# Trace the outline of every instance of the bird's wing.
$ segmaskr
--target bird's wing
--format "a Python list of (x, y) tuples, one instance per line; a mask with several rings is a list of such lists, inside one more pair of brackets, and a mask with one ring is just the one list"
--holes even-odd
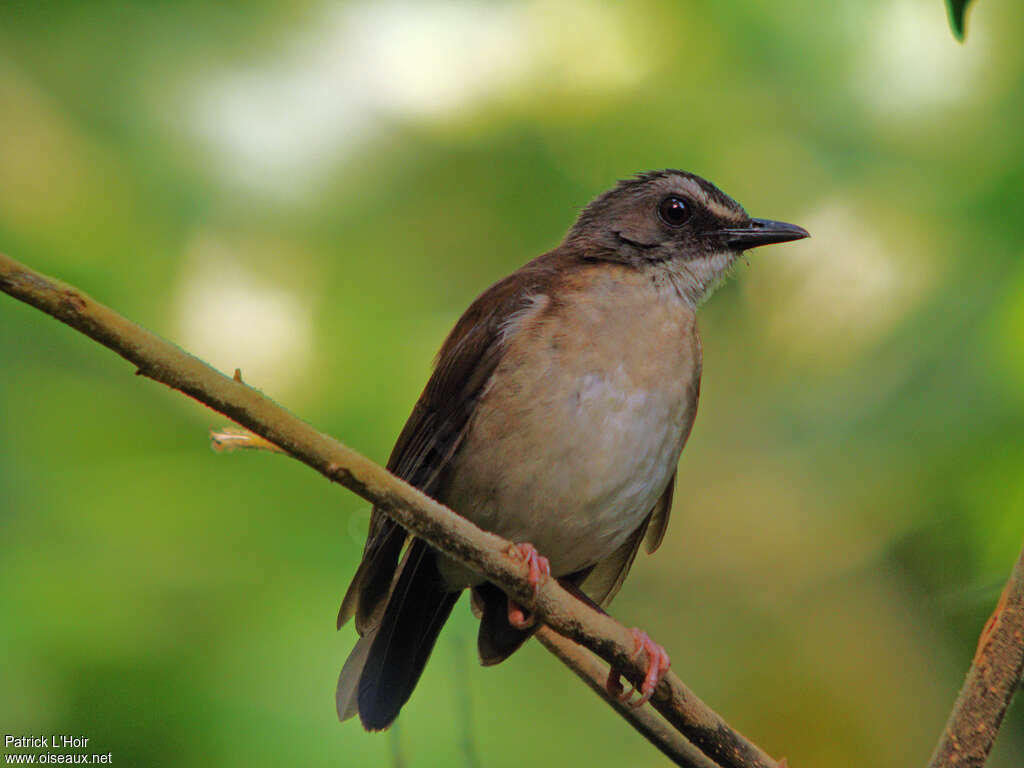
[[(444, 484), (445, 474), (464, 436), (476, 403), (504, 353), (508, 325), (517, 313), (530, 307), (532, 296), (541, 291), (556, 273), (550, 259), (541, 257), (488, 289), (475, 301), (457, 323), (440, 350), (435, 369), (397, 441), (387, 465), (390, 471), (431, 496), (436, 496)], [(358, 631), (363, 634), (376, 624), (387, 597), (406, 535), (405, 531), (378, 509), (374, 508), (361, 564), (344, 598), (338, 617), (339, 627), (356, 614)]]
[(621, 587), (633, 563), (642, 542), (646, 541), (648, 552), (653, 552), (661, 542), (667, 525), (675, 483), (674, 473), (665, 490), (643, 522), (624, 544), (617, 549), (612, 555), (597, 563), (580, 585), (580, 589), (598, 605), (605, 606), (613, 599)]
[(668, 527), (673, 498), (676, 479), (676, 473), (673, 474), (665, 490), (653, 509), (644, 539), (646, 551), (650, 554), (654, 552), (660, 547)]

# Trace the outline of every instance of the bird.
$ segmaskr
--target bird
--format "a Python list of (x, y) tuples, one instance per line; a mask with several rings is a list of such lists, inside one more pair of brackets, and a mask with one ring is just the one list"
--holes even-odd
[[(391, 453), (387, 469), (482, 528), (510, 540), (527, 563), (533, 588), (552, 577), (581, 599), (602, 611), (618, 592), (641, 546), (652, 554), (666, 535), (678, 462), (696, 417), (703, 357), (695, 314), (746, 249), (809, 237), (808, 231), (794, 224), (750, 217), (742, 206), (706, 179), (685, 171), (668, 169), (641, 173), (621, 181), (586, 205), (560, 244), (489, 287), (472, 303), (442, 344), (429, 379)], [(538, 629), (532, 613), (475, 572), (436, 551), (374, 507), (362, 558), (338, 613), (338, 628), (354, 617), (359, 638), (339, 676), (335, 702), (341, 721), (358, 715), (367, 731), (390, 727), (412, 694), (443, 626), (462, 592), (469, 588), (474, 612), (480, 617), (477, 647), (484, 666), (504, 661)], [(639, 629), (632, 630), (638, 648), (647, 652), (648, 672), (634, 706), (647, 700), (670, 663), (667, 653)], [(608, 691), (626, 700), (614, 668), (609, 675)]]

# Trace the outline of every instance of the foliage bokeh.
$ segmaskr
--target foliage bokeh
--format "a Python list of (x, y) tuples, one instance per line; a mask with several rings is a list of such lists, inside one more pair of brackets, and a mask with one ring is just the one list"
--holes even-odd
[[(755, 252), (702, 310), (705, 364), (701, 411), (682, 460), (673, 522), (661, 552), (639, 559), (613, 611), (667, 645), (679, 675), (745, 734), (795, 766), (922, 765), (942, 727), (982, 626), (1024, 538), (1024, 28), (1019, 3), (989, 0), (973, 11), (968, 45), (951, 41), (942, 7), (931, 0), (823, 5), (806, 0), (600, 3), (264, 2), (243, 5), (187, 2), (6, 3), (0, 11), (0, 249), (66, 280), (227, 371), (240, 367), (247, 381), (365, 454), (384, 462), (447, 329), (483, 287), (558, 241), (579, 207), (618, 178), (647, 168), (683, 167), (711, 178), (755, 215), (796, 221), (813, 231), (812, 241)], [(123, 765), (520, 765), (525, 755), (549, 764), (660, 764), (664, 760), (536, 646), (491, 670), (475, 666), (473, 617), (460, 605), (394, 735), (369, 735), (333, 715), (333, 682), (355, 632), (333, 632), (334, 611), (359, 557), (367, 505), (279, 456), (211, 454), (204, 433), (221, 418), (140, 378), (110, 353), (26, 307), (0, 297), (0, 726), (4, 733), (81, 733)], [(1012, 709), (992, 766), (1020, 765), (1024, 720)]]

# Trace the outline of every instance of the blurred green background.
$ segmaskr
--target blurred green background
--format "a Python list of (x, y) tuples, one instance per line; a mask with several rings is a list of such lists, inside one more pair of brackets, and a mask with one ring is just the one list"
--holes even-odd
[[(821, 4), (810, 0), (468, 3), (463, 2), (189, 2), (8, 2), (0, 6), (0, 250), (62, 278), (228, 372), (233, 370), (312, 423), (382, 463), (428, 375), (432, 355), (460, 313), (483, 288), (559, 240), (580, 207), (619, 178), (648, 168), (679, 167), (707, 176), (757, 215), (802, 223), (814, 239), (753, 253), (702, 311), (705, 364), (701, 411), (681, 464), (673, 523), (658, 555), (640, 558), (612, 611), (668, 646), (678, 675), (745, 734), (795, 766), (922, 766), (936, 741), (988, 615), (1024, 538), (1024, 8), (1017, 0), (983, 0), (972, 9), (966, 45), (953, 41), (941, 0)], [(461, 603), (394, 735), (371, 735), (334, 717), (333, 686), (355, 630), (334, 631), (335, 611), (360, 554), (368, 505), (293, 461), (265, 454), (213, 455), (205, 433), (226, 420), (143, 378), (106, 350), (28, 307), (0, 296), (0, 733), (81, 734), (120, 765), (489, 765), (662, 765), (664, 760), (535, 644), (492, 670), (475, 665), (474, 621)], [(1024, 716), (1019, 704), (1009, 715), (992, 766), (1021, 766)]]

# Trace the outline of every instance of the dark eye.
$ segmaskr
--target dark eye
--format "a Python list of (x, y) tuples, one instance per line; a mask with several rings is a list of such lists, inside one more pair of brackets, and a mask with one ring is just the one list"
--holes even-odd
[(659, 215), (663, 222), (672, 227), (678, 227), (683, 225), (690, 217), (692, 212), (691, 207), (685, 200), (677, 197), (666, 197), (659, 205), (658, 209)]

